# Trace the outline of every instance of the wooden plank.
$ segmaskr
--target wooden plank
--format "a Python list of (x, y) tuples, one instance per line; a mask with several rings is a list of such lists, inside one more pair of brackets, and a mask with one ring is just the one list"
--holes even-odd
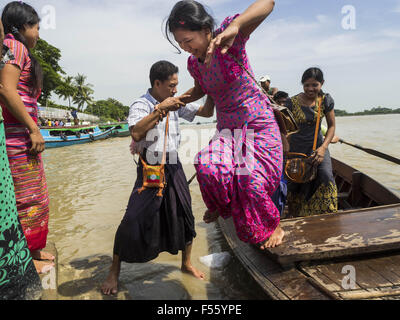
[(369, 267), (366, 260), (351, 261), (347, 263), (355, 268), (355, 276), (357, 284), (361, 287), (365, 289), (384, 287), (393, 285), (394, 284), (382, 276), (379, 272), (374, 271), (373, 269)]
[(324, 286), (328, 290), (333, 292), (336, 291), (340, 291), (344, 289), (341, 286), (336, 283), (326, 275), (318, 270), (315, 266), (311, 266), (307, 267), (301, 267), (301, 269), (305, 272), (322, 286)]
[(219, 224), (224, 235), (228, 243), (239, 260), (264, 291), (273, 299), (281, 300), (296, 299), (302, 299), (307, 300), (314, 299), (325, 300), (330, 298), (308, 283), (307, 277), (298, 270), (294, 268), (286, 270), (274, 261), (268, 258), (266, 254), (250, 245), (239, 240), (236, 234), (235, 228), (231, 219), (225, 220), (219, 218)]
[(379, 257), (381, 258), (365, 260), (367, 261), (364, 262), (372, 269), (383, 277), (389, 281), (394, 285), (399, 285), (400, 287), (400, 264), (394, 263), (391, 257)]
[(283, 265), (290, 264), (301, 261), (327, 259), (335, 257), (342, 257), (387, 251), (400, 248), (400, 205), (389, 206), (367, 209), (354, 212), (350, 211), (345, 213), (324, 215), (310, 217), (298, 219), (290, 219), (280, 222), (286, 234), (284, 243), (280, 246), (265, 250), (270, 256)]
[(372, 299), (392, 296), (396, 296), (400, 295), (400, 287), (387, 287), (385, 288), (381, 288), (362, 290), (360, 290), (341, 292), (336, 293), (343, 299)]

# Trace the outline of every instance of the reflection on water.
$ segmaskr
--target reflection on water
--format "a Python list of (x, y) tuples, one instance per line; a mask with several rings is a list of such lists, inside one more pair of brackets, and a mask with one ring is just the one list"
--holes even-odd
[[(55, 242), (59, 253), (59, 295), (60, 299), (116, 299), (102, 296), (98, 290), (108, 271), (110, 265), (115, 233), (124, 213), (136, 176), (136, 168), (129, 150), (130, 138), (114, 138), (103, 141), (81, 145), (47, 150), (44, 155), (45, 167), (50, 196), (50, 226), (49, 241)], [(201, 281), (180, 272), (181, 257), (163, 253), (155, 260), (146, 264), (123, 264), (121, 272), (121, 290), (117, 299), (248, 299), (265, 298), (237, 260), (233, 259), (229, 265), (222, 270), (211, 270), (199, 262), (199, 257), (212, 253), (229, 250), (220, 231), (215, 224), (207, 225), (201, 220), (205, 209), (196, 178), (190, 186), (198, 236), (193, 244), (192, 262), (207, 275), (207, 281)], [(347, 141), (384, 152), (400, 158), (400, 138), (398, 126), (400, 115), (385, 116), (337, 118), (337, 135)], [(400, 167), (345, 145), (337, 144), (330, 148), (332, 155), (369, 175), (400, 195)], [(190, 165), (183, 165), (188, 179), (194, 174), (194, 168)], [(182, 129), (197, 129), (205, 127), (182, 126)]]

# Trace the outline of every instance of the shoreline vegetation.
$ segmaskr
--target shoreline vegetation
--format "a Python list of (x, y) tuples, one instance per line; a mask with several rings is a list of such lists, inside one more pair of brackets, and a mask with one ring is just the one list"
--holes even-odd
[[(129, 107), (113, 98), (95, 101), (93, 97), (94, 92), (93, 85), (87, 82), (87, 76), (79, 73), (75, 76), (67, 75), (59, 64), (61, 57), (61, 50), (53, 46), (44, 40), (39, 38), (36, 47), (31, 51), (42, 67), (43, 73), (43, 84), (42, 93), (38, 101), (41, 106), (67, 110), (76, 110), (79, 112), (94, 115), (100, 118), (100, 122), (115, 121), (119, 119), (126, 119), (129, 113)], [(68, 102), (68, 106), (60, 105), (51, 100), (53, 94)]]
[[(53, 46), (44, 40), (39, 38), (37, 45), (32, 53), (42, 66), (43, 72), (43, 86), (42, 93), (38, 102), (43, 106), (67, 110), (76, 110), (83, 113), (94, 115), (100, 118), (100, 122), (115, 121), (119, 119), (126, 119), (129, 114), (129, 106), (126, 106), (113, 97), (106, 100), (102, 100), (94, 101), (93, 96), (94, 92), (93, 85), (87, 82), (87, 76), (78, 73), (76, 76), (68, 76), (59, 64), (61, 57), (61, 50)], [(349, 113), (345, 110), (335, 109), (335, 117), (350, 116), (377, 115), (390, 114), (400, 114), (400, 108), (392, 109), (379, 106), (365, 111)], [(53, 94), (68, 102), (68, 106), (60, 105), (51, 100)], [(216, 123), (216, 120), (209, 122), (197, 122), (196, 125), (205, 124)]]
[(347, 116), (356, 116), (373, 115), (377, 115), (396, 114), (400, 114), (400, 108), (394, 109), (387, 108), (379, 106), (380, 107), (373, 108), (369, 110), (366, 109), (366, 110), (359, 112), (350, 113), (344, 110), (336, 109), (335, 110), (335, 115), (336, 117)]

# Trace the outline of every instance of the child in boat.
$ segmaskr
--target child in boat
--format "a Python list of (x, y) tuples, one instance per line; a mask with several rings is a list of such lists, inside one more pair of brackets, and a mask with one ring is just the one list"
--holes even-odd
[[(217, 133), (208, 146), (198, 154), (195, 161), (198, 180), (204, 201), (208, 209), (203, 220), (208, 223), (215, 221), (220, 216), (225, 219), (232, 216), (239, 237), (242, 241), (258, 245), (262, 249), (276, 246), (282, 243), (284, 233), (280, 226), (280, 215), (271, 198), (279, 183), (282, 170), (282, 144), (279, 128), (268, 98), (259, 89), (249, 62), (245, 47), (250, 35), (267, 17), (273, 10), (274, 0), (260, 0), (255, 2), (242, 14), (237, 14), (226, 18), (218, 29), (214, 31), (214, 19), (201, 4), (195, 1), (179, 1), (172, 10), (166, 23), (166, 34), (169, 41), (174, 45), (170, 38), (171, 33), (180, 48), (191, 54), (188, 60), (188, 69), (195, 81), (195, 86), (186, 93), (191, 96), (184, 101), (187, 103), (198, 100), (205, 95), (211, 96), (215, 102), (217, 113)], [(244, 163), (240, 163), (244, 150), (251, 150)], [(243, 68), (247, 69), (254, 77), (249, 76)]]

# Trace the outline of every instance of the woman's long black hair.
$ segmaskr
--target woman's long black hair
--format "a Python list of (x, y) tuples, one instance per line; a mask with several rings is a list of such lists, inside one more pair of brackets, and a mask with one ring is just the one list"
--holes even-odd
[(170, 38), (169, 35), (178, 29), (183, 29), (193, 31), (200, 31), (204, 29), (209, 29), (212, 34), (215, 28), (215, 19), (208, 13), (203, 5), (196, 1), (190, 0), (184, 0), (176, 3), (171, 12), (166, 22), (165, 29), (165, 33), (166, 37), (171, 44), (180, 52), (179, 48), (178, 48)]
[(31, 53), (24, 36), (18, 31), (28, 26), (32, 27), (40, 22), (40, 18), (34, 8), (27, 4), (21, 1), (14, 1), (7, 4), (3, 10), (1, 19), (4, 27), (5, 34), (11, 33), (15, 38), (18, 41), (24, 44), (28, 51), (31, 62), (31, 68), (30, 87), (32, 88), (31, 95), (36, 96), (42, 88), (43, 78), (43, 74), (41, 66)]

